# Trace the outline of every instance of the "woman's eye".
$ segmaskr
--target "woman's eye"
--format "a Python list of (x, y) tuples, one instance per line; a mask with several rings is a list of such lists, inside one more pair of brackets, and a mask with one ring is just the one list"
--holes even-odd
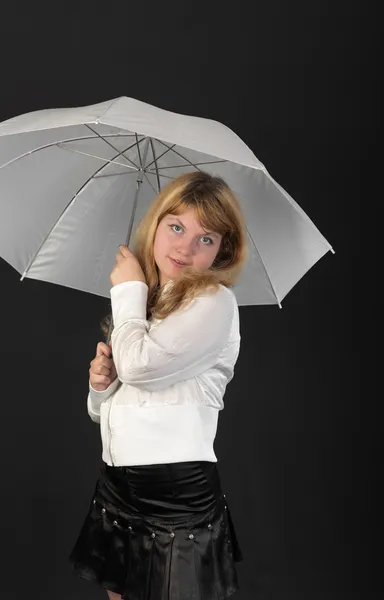
[[(183, 229), (180, 225), (176, 224), (172, 224), (168, 226), (176, 233), (181, 233)], [(203, 240), (203, 245), (211, 245), (213, 244), (213, 240), (210, 238), (205, 236), (200, 239)], [(177, 230), (174, 228), (178, 228), (178, 230)]]
[(210, 245), (214, 243), (213, 242), (211, 238), (207, 237), (200, 238), (203, 240), (208, 240), (208, 242), (207, 243), (203, 242), (205, 246), (206, 245)]

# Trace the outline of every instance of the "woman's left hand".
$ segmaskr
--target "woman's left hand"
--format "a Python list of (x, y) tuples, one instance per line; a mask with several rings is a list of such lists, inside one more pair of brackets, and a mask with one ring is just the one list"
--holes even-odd
[(121, 283), (129, 281), (141, 281), (146, 283), (145, 277), (142, 269), (137, 259), (127, 246), (123, 245), (119, 245), (120, 251), (116, 256), (117, 261), (110, 275), (112, 286), (115, 286)]

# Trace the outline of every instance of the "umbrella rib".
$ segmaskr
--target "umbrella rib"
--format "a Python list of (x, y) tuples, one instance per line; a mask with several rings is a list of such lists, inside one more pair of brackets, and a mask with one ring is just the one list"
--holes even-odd
[(335, 251), (319, 230), (314, 223), (301, 207), (292, 199), (289, 195), (280, 185), (268, 172), (265, 167), (261, 170), (265, 175), (276, 187), (283, 196), (296, 211), (301, 215), (303, 219), (309, 222), (311, 226), (315, 229), (317, 237), (321, 240), (321, 242), (326, 244), (330, 251), (335, 255)]
[(158, 171), (157, 160), (153, 143), (153, 141), (151, 138), (150, 141), (152, 152), (154, 158), (156, 173), (157, 177), (158, 189), (159, 194), (161, 190), (159, 175)]
[[(176, 145), (175, 143), (172, 147), (166, 150), (161, 154), (157, 157), (157, 161), (158, 160), (171, 150), (174, 149), (172, 148)], [(155, 161), (154, 159), (152, 162), (145, 166), (145, 169), (148, 169)]]
[[(137, 172), (133, 170), (128, 172), (122, 173), (111, 173), (99, 175), (94, 177), (94, 179), (96, 179), (110, 177), (124, 176), (130, 174)], [(115, 164), (121, 164), (119, 163), (112, 163)]]
[[(135, 133), (136, 141), (139, 158), (140, 164), (140, 169), (143, 169), (143, 164), (140, 149), (139, 145), (138, 136), (136, 132)], [(143, 139), (145, 139), (144, 137)]]
[[(94, 133), (101, 139), (106, 143), (114, 150), (117, 152), (120, 151), (115, 147), (100, 134), (96, 131), (89, 126), (91, 125), (85, 124), (85, 126), (91, 130)], [(134, 167), (138, 170), (139, 168), (131, 159), (123, 154), (123, 157), (127, 160), (134, 165)]]
[[(161, 143), (168, 148), (173, 152), (179, 156), (184, 160), (188, 162), (189, 164), (190, 165), (195, 168), (199, 171), (201, 171), (201, 169), (200, 169), (180, 153), (178, 151), (174, 150), (174, 145), (172, 148), (167, 146), (167, 144), (160, 140), (157, 140)], [(182, 165), (185, 166), (187, 165)]]
[[(98, 173), (104, 169), (108, 165), (103, 164), (100, 168), (95, 171), (92, 176), (88, 178), (85, 182), (74, 195), (64, 209), (58, 218), (54, 223), (50, 230), (42, 242), (34, 255), (30, 261), (21, 278), (20, 281), (24, 281), (23, 280), (27, 274), (36, 258), (40, 252), (41, 248), (42, 248), (56, 226), (72, 204), (77, 198), (87, 185)], [(121, 154), (129, 149), (128, 147), (113, 158), (117, 158)]]
[(266, 275), (270, 284), (272, 290), (279, 306), (281, 308), (282, 308), (281, 304), (279, 300), (272, 282), (270, 278), (264, 262), (262, 257), (250, 233), (247, 226), (245, 226), (247, 234), (256, 252), (259, 257)]
[[(161, 177), (166, 178), (172, 180), (175, 178), (168, 175), (165, 175), (161, 173), (157, 173), (158, 176)], [(155, 171), (144, 171), (147, 172), (149, 174), (155, 175)]]
[(150, 181), (148, 177), (147, 176), (146, 172), (144, 170), (144, 176), (154, 192), (157, 197), (158, 193), (153, 186)]
[[(133, 167), (133, 166), (122, 163), (119, 162), (113, 159), (108, 159), (102, 158), (96, 155), (94, 155), (70, 148), (62, 147), (60, 142), (57, 146), (57, 147), (64, 150), (75, 153), (90, 157), (104, 162), (105, 163), (117, 165), (133, 170), (130, 172), (138, 172), (140, 169)], [(120, 153), (116, 156), (119, 156), (123, 153)]]
[[(49, 148), (54, 146), (58, 146), (58, 144), (62, 144), (75, 141), (80, 141), (90, 139), (96, 139), (95, 136), (82, 136), (80, 137), (70, 138), (60, 141), (51, 142), (49, 143), (24, 153), (24, 154), (20, 155), (1, 165), (0, 164), (0, 169), (1, 169), (23, 158), (41, 150)], [(133, 134), (125, 134), (118, 137), (133, 137)], [(117, 137), (111, 134), (105, 137)]]
[[(200, 165), (198, 166), (204, 165), (215, 164), (225, 162), (229, 162), (226, 160), (220, 160), (216, 161), (212, 161), (199, 163), (193, 163), (196, 165)], [(182, 168), (188, 165), (173, 165), (171, 166), (157, 167), (158, 170), (161, 170), (175, 168)]]

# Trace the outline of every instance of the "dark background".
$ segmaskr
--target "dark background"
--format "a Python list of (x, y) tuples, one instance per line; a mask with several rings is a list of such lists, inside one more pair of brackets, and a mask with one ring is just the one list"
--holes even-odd
[[(89, 4), (82, 14), (65, 3), (44, 8), (15, 4), (2, 11), (0, 121), (33, 110), (94, 104), (124, 94), (172, 111), (215, 119), (228, 125), (246, 142), (276, 180), (295, 198), (337, 252), (326, 254), (283, 300), (283, 306), (240, 307), (242, 346), (234, 379), (228, 387), (215, 445), (223, 487), (229, 501), (245, 558), (238, 566), (240, 585), (239, 600), (306, 600), (376, 598), (382, 590), (377, 502), (379, 424), (371, 402), (377, 393), (374, 382), (376, 326), (371, 314), (380, 301), (375, 285), (379, 278), (370, 250), (383, 191), (371, 185), (378, 118), (380, 80), (378, 10), (370, 2), (310, 1), (234, 2), (226, 9), (220, 1)], [(24, 279), (8, 264), (0, 259), (2, 332), (1, 493), (1, 526), (0, 597), (9, 599), (92, 600), (106, 598), (105, 592), (71, 574), (66, 560), (82, 525), (98, 472), (101, 450), (98, 427), (87, 416), (88, 369), (100, 337), (99, 322), (109, 309), (109, 300), (42, 282)], [(362, 218), (370, 220), (371, 239), (362, 243)], [(370, 359), (370, 372), (361, 377), (362, 357)]]

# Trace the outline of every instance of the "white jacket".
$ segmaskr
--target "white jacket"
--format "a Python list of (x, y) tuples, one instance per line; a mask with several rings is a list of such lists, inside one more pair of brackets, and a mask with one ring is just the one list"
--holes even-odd
[(213, 447), (217, 429), (218, 411), (224, 408), (223, 398), (227, 384), (232, 379), (240, 345), (239, 314), (236, 298), (231, 290), (222, 285), (218, 292), (206, 291), (183, 309), (176, 311), (163, 320), (151, 319), (146, 321), (146, 308), (148, 287), (144, 282), (134, 281), (117, 284), (110, 290), (114, 329), (111, 336), (113, 356), (118, 376), (105, 391), (95, 391), (90, 384), (87, 406), (91, 419), (100, 424), (102, 444), (102, 459), (111, 466), (145, 465), (199, 460), (217, 462)]

